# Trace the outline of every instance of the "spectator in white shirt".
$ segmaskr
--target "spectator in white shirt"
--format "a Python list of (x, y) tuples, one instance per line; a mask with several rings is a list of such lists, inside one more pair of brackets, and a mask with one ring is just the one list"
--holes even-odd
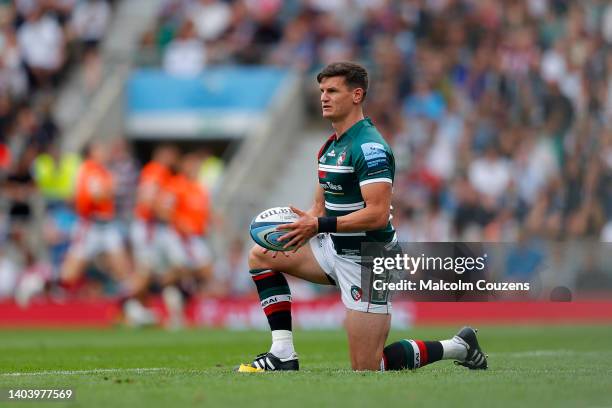
[(14, 98), (19, 99), (25, 98), (27, 94), (28, 90), (27, 76), (22, 66), (22, 58), (21, 51), (17, 44), (17, 39), (13, 28), (5, 28), (0, 34), (0, 92), (6, 92)]
[(107, 30), (111, 15), (111, 10), (107, 0), (84, 0), (79, 2), (74, 9), (72, 14), (70, 27), (73, 35), (82, 46), (84, 63), (83, 69), (85, 84), (88, 90), (92, 91), (98, 86), (101, 79), (101, 61), (99, 49), (99, 45)]
[(206, 63), (206, 51), (203, 42), (197, 38), (193, 23), (187, 19), (181, 28), (177, 36), (166, 48), (163, 60), (163, 66), (166, 72), (175, 76), (190, 77), (195, 76), (201, 73), (205, 67)]
[(20, 27), (17, 34), (18, 42), (23, 54), (23, 58), (31, 81), (35, 86), (46, 86), (51, 84), (62, 67), (64, 63), (65, 45), (63, 32), (55, 19), (48, 14), (44, 14), (40, 8), (36, 8), (28, 14), (26, 20)]
[(232, 14), (230, 6), (226, 3), (218, 0), (197, 0), (191, 9), (189, 14), (194, 22), (197, 33), (200, 38), (206, 41), (212, 41), (216, 40), (228, 29), (231, 22)]
[(106, 32), (111, 15), (111, 10), (107, 0), (82, 0), (76, 6), (73, 11), (71, 19), (71, 27), (76, 39), (91, 47), (96, 47), (104, 36)]
[(485, 200), (496, 201), (500, 199), (509, 186), (511, 181), (511, 169), (508, 161), (500, 156), (496, 146), (492, 144), (487, 148), (484, 156), (473, 161), (470, 165), (468, 171), (468, 177), (470, 182), (477, 192), (481, 194)]

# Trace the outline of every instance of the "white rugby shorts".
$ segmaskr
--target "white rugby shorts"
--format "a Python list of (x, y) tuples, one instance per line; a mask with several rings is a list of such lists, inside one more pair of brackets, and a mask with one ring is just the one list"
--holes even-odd
[(342, 301), (346, 308), (363, 312), (382, 314), (391, 314), (391, 303), (389, 299), (384, 304), (380, 303), (372, 303), (370, 300), (362, 299), (363, 291), (361, 287), (362, 283), (361, 275), (362, 273), (362, 265), (338, 255), (334, 247), (334, 244), (329, 234), (319, 234), (310, 239), (310, 246), (316, 260), (326, 274), (332, 278), (340, 289)]
[(168, 225), (157, 222), (147, 222), (136, 219), (131, 223), (130, 234), (131, 242), (135, 261), (138, 265), (142, 265), (147, 269), (158, 274), (164, 273), (167, 269), (170, 257), (169, 253), (172, 245), (175, 238), (171, 236), (171, 229)]
[(72, 240), (70, 245), (69, 254), (77, 257), (81, 259), (91, 260), (100, 253), (113, 253), (123, 249), (123, 242), (119, 226), (113, 221), (95, 221), (79, 219), (72, 233)]
[(192, 269), (204, 267), (212, 263), (212, 252), (206, 239), (200, 236), (193, 235), (188, 237), (184, 237), (180, 235), (173, 229), (169, 228), (165, 237), (164, 241), (165, 250), (169, 261), (172, 266), (183, 267)]

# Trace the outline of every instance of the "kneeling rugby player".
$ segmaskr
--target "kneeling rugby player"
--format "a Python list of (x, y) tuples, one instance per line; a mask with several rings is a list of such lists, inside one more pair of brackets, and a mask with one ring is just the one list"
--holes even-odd
[(254, 372), (272, 370), (299, 370), (298, 356), (293, 345), (290, 290), (284, 273), (315, 283), (338, 286), (347, 312), (345, 323), (348, 336), (351, 363), (353, 370), (392, 370), (415, 369), (439, 360), (450, 359), (470, 369), (487, 369), (487, 357), (479, 346), (474, 329), (466, 326), (450, 339), (439, 341), (404, 339), (385, 346), (390, 327), (391, 311), (388, 300), (374, 302), (361, 299), (361, 242), (376, 242), (390, 248), (397, 245), (396, 234), (390, 220), (390, 210), (395, 167), (393, 153), (369, 118), (364, 117), (362, 106), (368, 89), (368, 73), (361, 65), (347, 62), (329, 64), (317, 75), (323, 117), (330, 120), (335, 131), (320, 150), (318, 156), (318, 185), (313, 206), (307, 212), (291, 207), (300, 217), (296, 222), (282, 227), (288, 232), (280, 239), (287, 242), (286, 247), (295, 246), (299, 248), (288, 256), (279, 256), (255, 245), (249, 253), (249, 267), (272, 332), (272, 345), (269, 351), (258, 355), (252, 363), (240, 365), (238, 372)]

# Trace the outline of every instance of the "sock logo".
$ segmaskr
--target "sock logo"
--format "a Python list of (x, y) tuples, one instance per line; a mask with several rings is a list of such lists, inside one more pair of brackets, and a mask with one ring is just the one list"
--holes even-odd
[(420, 350), (417, 343), (413, 340), (409, 340), (410, 343), (413, 349), (413, 355), (414, 359), (413, 364), (414, 362), (413, 368), (418, 368), (421, 366), (420, 351)]
[(355, 285), (353, 285), (350, 290), (351, 295), (352, 297), (355, 301), (359, 301), (361, 299), (362, 295), (362, 289)]
[(261, 301), (261, 306), (264, 308), (273, 304), (275, 304), (281, 302), (291, 302), (291, 295), (276, 295), (269, 297)]

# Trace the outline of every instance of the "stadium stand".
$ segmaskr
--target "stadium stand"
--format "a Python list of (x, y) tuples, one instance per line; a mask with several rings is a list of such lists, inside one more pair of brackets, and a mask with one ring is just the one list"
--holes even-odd
[[(104, 27), (125, 27), (125, 13), (136, 12), (124, 1), (21, 1), (0, 3), (0, 299), (27, 298), (18, 288), (30, 285), (28, 292), (67, 296), (56, 280), (75, 218), (70, 209), (70, 186), (80, 159), (76, 153), (93, 136), (116, 137), (123, 127), (137, 151), (132, 152), (119, 140), (114, 168), (123, 183), (119, 206), (128, 215), (139, 161), (148, 159), (143, 141), (199, 141), (223, 158), (221, 182), (213, 202), (232, 227), (227, 237), (218, 237), (229, 250), (218, 257), (218, 278), (226, 295), (249, 292), (248, 277), (240, 263), (247, 245), (242, 234), (251, 216), (264, 207), (283, 203), (306, 204), (310, 187), (293, 199), (290, 187), (311, 182), (304, 169), (328, 129), (318, 117), (316, 70), (334, 60), (355, 60), (366, 64), (372, 75), (366, 111), (394, 149), (398, 167), (395, 186), (394, 222), (401, 241), (482, 241), (540, 243), (571, 239), (587, 245), (577, 253), (596, 262), (584, 270), (579, 263), (566, 263), (566, 286), (574, 290), (610, 289), (612, 279), (605, 255), (589, 257), (588, 247), (612, 241), (612, 7), (607, 1), (523, 0), (503, 2), (467, 0), (426, 1), (218, 0), (170, 0), (138, 3), (153, 23), (130, 31), (136, 51), (121, 43), (117, 32), (105, 32)], [(237, 98), (220, 97), (215, 85), (230, 93), (254, 72), (262, 73), (250, 102), (260, 108), (236, 119)], [(265, 185), (270, 171), (252, 160), (265, 152), (270, 168), (281, 158), (295, 165), (281, 187)], [(91, 271), (97, 283), (86, 296), (116, 295), (103, 273)], [(288, 78), (275, 93), (265, 80), (281, 72)], [(123, 52), (104, 54), (99, 45), (106, 40)], [(53, 221), (37, 236), (34, 218)], [(23, 277), (38, 273), (46, 284), (38, 287)], [(75, 77), (70, 72), (84, 72), (79, 92), (74, 91)], [(106, 113), (90, 108), (103, 99)], [(186, 94), (201, 85), (196, 99)], [(117, 103), (125, 86), (125, 106)], [(552, 260), (555, 249), (541, 249)], [(51, 174), (50, 158), (55, 159), (55, 175)], [(601, 283), (593, 286), (587, 272)], [(44, 30), (46, 46), (37, 38)], [(81, 107), (81, 91), (89, 95)], [(259, 121), (255, 129), (249, 129), (250, 121)]]

